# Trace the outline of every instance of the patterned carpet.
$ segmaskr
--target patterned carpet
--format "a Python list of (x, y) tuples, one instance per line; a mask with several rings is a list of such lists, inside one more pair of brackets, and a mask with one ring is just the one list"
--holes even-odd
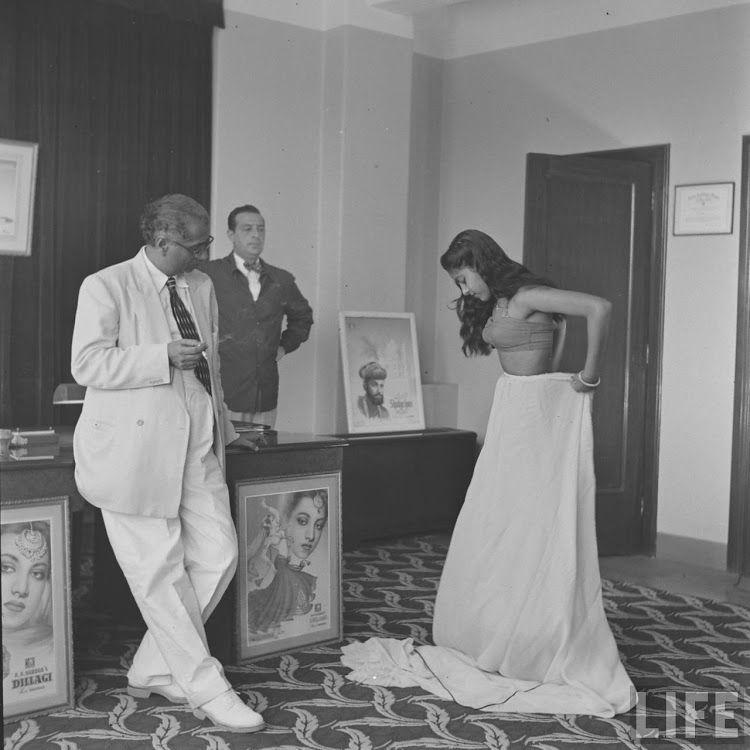
[[(227, 677), (250, 705), (264, 714), (268, 727), (262, 734), (244, 736), (221, 732), (194, 718), (190, 711), (159, 698), (136, 700), (126, 694), (124, 674), (141, 634), (138, 628), (119, 626), (106, 618), (86, 613), (76, 619), (76, 706), (70, 710), (6, 725), (4, 750), (103, 750), (151, 748), (158, 750), (243, 750), (261, 748), (336, 750), (520, 748), (551, 750), (555, 748), (750, 748), (750, 611), (740, 606), (663, 593), (644, 587), (604, 581), (605, 607), (627, 669), (645, 701), (641, 727), (660, 730), (660, 738), (635, 741), (636, 712), (612, 719), (577, 716), (505, 715), (477, 712), (413, 689), (355, 685), (344, 679), (337, 645), (319, 646), (263, 659), (247, 666), (226, 666)], [(344, 554), (345, 640), (365, 639), (373, 635), (413, 638), (418, 643), (429, 642), (433, 601), (448, 542), (444, 535), (405, 538)], [(736, 694), (740, 701), (726, 705), (735, 715), (725, 726), (739, 728), (737, 739), (715, 739), (712, 698), (719, 690)], [(706, 691), (709, 704), (699, 717), (701, 705), (696, 706), (695, 738), (685, 737), (685, 717), (692, 691)], [(85, 610), (86, 586), (76, 592), (79, 610)], [(672, 737), (664, 736), (671, 720), (675, 730)]]

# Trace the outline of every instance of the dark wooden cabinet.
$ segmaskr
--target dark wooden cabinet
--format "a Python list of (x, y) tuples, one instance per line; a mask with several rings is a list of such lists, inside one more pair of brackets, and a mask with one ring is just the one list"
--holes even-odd
[[(271, 478), (335, 472), (340, 472), (345, 441), (336, 437), (273, 432), (268, 435), (267, 442), (256, 453), (244, 448), (228, 447), (226, 453), (226, 477), (232, 510), (236, 523), (236, 488), (238, 483)], [(123, 575), (116, 561), (101, 518), (101, 514), (97, 509), (96, 520), (94, 583), (94, 605), (99, 611), (108, 612), (122, 622), (139, 623), (142, 619)], [(207, 624), (207, 633), (220, 658), (227, 658), (233, 638), (235, 587), (237, 581), (233, 581)], [(239, 534), (241, 544), (243, 537)]]
[[(228, 447), (226, 457), (226, 475), (233, 515), (236, 523), (238, 519), (238, 486), (251, 482), (277, 478), (322, 474), (341, 473), (346, 441), (336, 437), (285, 433), (270, 433), (268, 443), (255, 454), (244, 449)], [(239, 628), (238, 613), (237, 609), (239, 578), (235, 577), (205, 626), (211, 653), (222, 662), (237, 663)], [(249, 543), (243, 529), (238, 529), (239, 546)], [(247, 606), (244, 596), (240, 594), (240, 600)], [(239, 565), (245, 556), (241, 552)], [(345, 502), (342, 488), (342, 507)]]
[[(431, 429), (412, 433), (321, 436), (295, 436), (279, 434), (277, 445), (264, 447), (256, 455), (230, 448), (227, 453), (227, 480), (234, 513), (236, 509), (238, 484), (264, 478), (323, 473), (341, 470), (342, 537), (344, 549), (352, 549), (364, 541), (403, 534), (451, 530), (461, 507), (473, 470), (476, 454), (476, 436), (474, 432), (450, 429)], [(236, 640), (238, 636), (237, 583), (235, 579), (205, 627), (211, 651), (220, 661), (232, 662), (236, 661)]]
[(348, 442), (344, 452), (342, 497), (343, 501), (343, 542), (345, 549), (350, 549), (367, 540), (413, 533), (450, 530), (455, 522), (471, 478), (476, 457), (476, 432), (444, 428), (436, 428), (412, 433), (391, 433), (360, 435), (337, 435)]
[[(271, 478), (341, 472), (342, 537), (344, 549), (351, 549), (363, 542), (385, 537), (452, 529), (470, 481), (476, 456), (476, 436), (474, 432), (451, 429), (429, 429), (411, 433), (323, 436), (274, 433), (267, 444), (256, 453), (236, 448), (227, 449), (227, 482), (234, 513), (236, 509), (236, 490), (238, 483)], [(0, 485), (3, 500), (62, 495), (70, 496), (72, 511), (83, 510), (84, 503), (75, 486), (72, 452), (67, 434), (58, 459), (23, 465), (1, 462)], [(99, 511), (95, 510), (93, 605), (96, 610), (114, 615), (118, 622), (136, 623), (143, 622), (114, 556)], [(206, 627), (212, 652), (222, 661), (232, 661), (236, 633), (236, 581), (233, 581)], [(72, 550), (74, 563), (80, 546), (80, 530), (74, 524)]]

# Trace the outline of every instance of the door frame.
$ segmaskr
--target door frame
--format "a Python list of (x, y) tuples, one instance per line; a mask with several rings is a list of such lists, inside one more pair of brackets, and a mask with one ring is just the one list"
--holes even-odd
[(734, 411), (730, 493), (729, 524), (727, 554), (727, 568), (743, 575), (750, 574), (750, 459), (750, 358), (750, 274), (750, 134), (742, 137), (742, 155), (739, 257)]
[(598, 158), (645, 162), (652, 166), (652, 219), (648, 330), (647, 336), (648, 356), (646, 376), (646, 399), (644, 417), (643, 452), (641, 498), (641, 542), (639, 553), (651, 556), (656, 555), (660, 427), (662, 382), (665, 278), (666, 274), (666, 249), (668, 232), (669, 178), (670, 144), (659, 144), (650, 146), (581, 153), (574, 155)]

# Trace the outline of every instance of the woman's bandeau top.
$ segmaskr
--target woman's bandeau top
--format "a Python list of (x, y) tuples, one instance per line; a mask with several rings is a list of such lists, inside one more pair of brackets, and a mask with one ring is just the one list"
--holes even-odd
[(552, 350), (554, 337), (555, 326), (554, 322), (524, 320), (508, 316), (508, 299), (501, 298), (498, 302), (491, 316), (486, 323), (482, 333), (483, 340), (494, 347), (499, 351), (521, 351)]

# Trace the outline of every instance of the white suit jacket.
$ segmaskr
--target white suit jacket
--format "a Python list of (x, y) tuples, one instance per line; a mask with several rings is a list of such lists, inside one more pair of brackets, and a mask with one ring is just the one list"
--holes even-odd
[[(72, 375), (78, 383), (88, 388), (74, 437), (75, 477), (81, 495), (94, 505), (121, 513), (160, 517), (177, 517), (189, 436), (189, 421), (182, 378), (174, 375), (166, 349), (172, 338), (160, 298), (142, 257), (137, 257), (104, 269), (84, 279), (80, 289), (72, 343)], [(220, 381), (218, 346), (218, 309), (211, 278), (198, 270), (185, 274), (200, 339), (208, 345), (206, 352), (211, 378), (214, 415), (214, 450), (223, 468), (225, 444), (238, 437), (227, 415)]]

